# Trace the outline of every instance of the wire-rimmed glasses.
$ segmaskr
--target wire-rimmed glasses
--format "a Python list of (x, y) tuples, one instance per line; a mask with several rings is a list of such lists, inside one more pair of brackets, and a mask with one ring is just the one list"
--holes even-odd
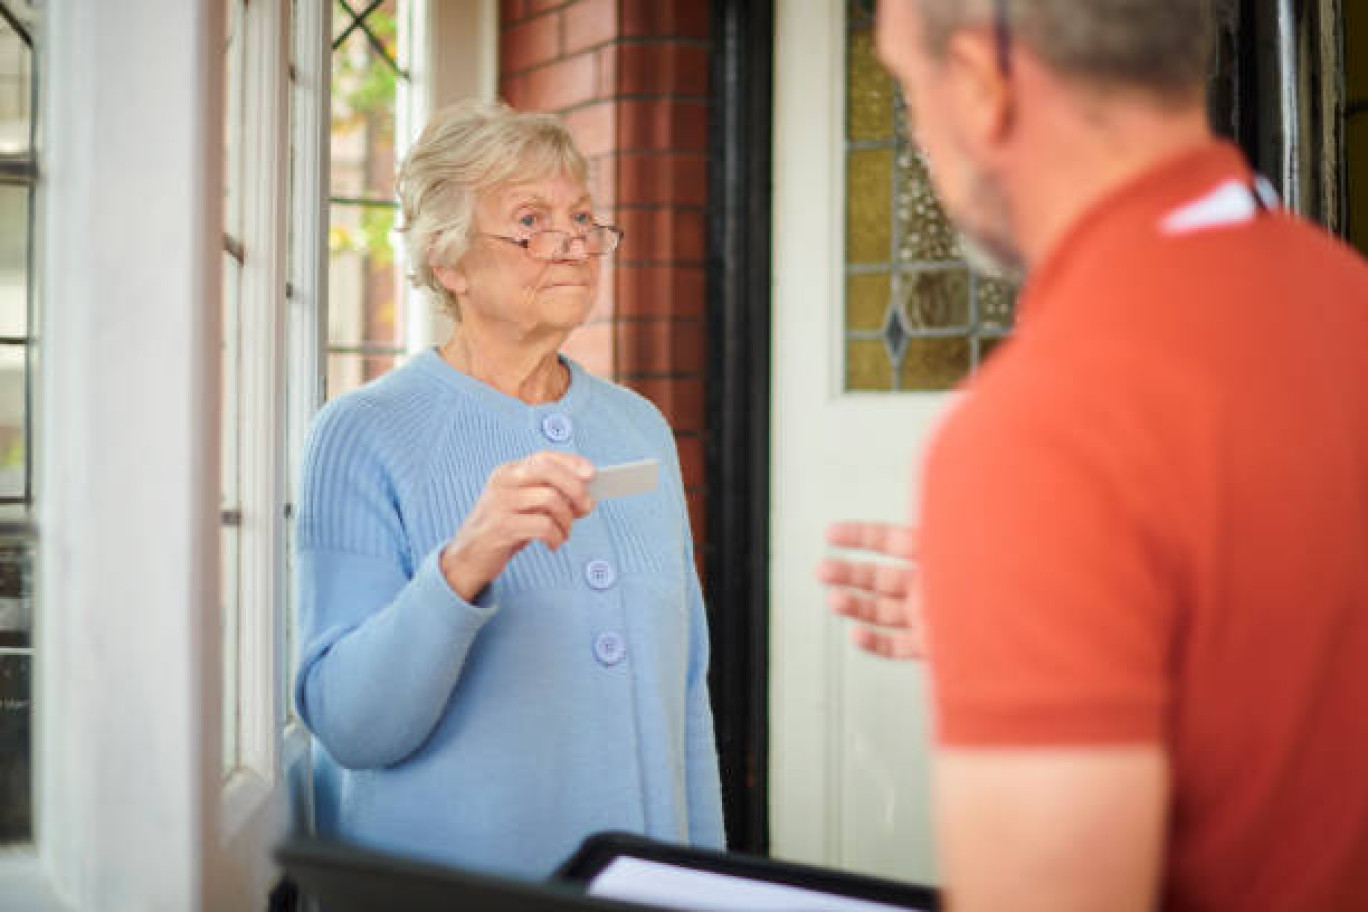
[(580, 241), (585, 256), (604, 256), (616, 250), (625, 233), (612, 225), (594, 225), (582, 234), (572, 233), (556, 230), (547, 230), (536, 232), (524, 238), (519, 238), (481, 232), (482, 236), (498, 239), (523, 248), (536, 260), (551, 261), (568, 258), (573, 244)]
[(995, 0), (994, 33), (998, 65), (1000, 73), (1005, 79), (1011, 76), (1011, 49), (1012, 39), (1009, 0)]

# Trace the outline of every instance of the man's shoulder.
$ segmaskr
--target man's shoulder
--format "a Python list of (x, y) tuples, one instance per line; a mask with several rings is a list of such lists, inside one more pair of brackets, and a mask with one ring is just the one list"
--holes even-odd
[[(1162, 224), (1146, 225), (1143, 231), (1117, 233), (1073, 266), (1068, 279), (1052, 289), (1050, 295), (1086, 325), (1089, 313), (1094, 321), (1122, 320), (1137, 333), (1173, 325), (1188, 326), (1204, 317), (1213, 322), (1235, 318), (1259, 301), (1283, 306), (1288, 296), (1342, 291), (1329, 306), (1363, 306), (1368, 290), (1368, 264), (1358, 252), (1319, 226), (1288, 212), (1270, 211), (1246, 221), (1183, 232), (1166, 231)], [(1239, 330), (1241, 320), (1230, 327)]]

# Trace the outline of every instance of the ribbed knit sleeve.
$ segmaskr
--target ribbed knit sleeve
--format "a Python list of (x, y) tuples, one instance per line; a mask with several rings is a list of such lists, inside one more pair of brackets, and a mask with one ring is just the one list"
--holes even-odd
[(452, 591), (438, 569), (439, 550), (410, 556), (395, 493), (395, 471), (414, 442), (405, 440), (384, 423), (387, 416), (362, 398), (353, 397), (325, 408), (314, 425), (303, 466), (298, 531), (297, 569), (302, 653), (294, 697), (301, 717), (335, 761), (347, 768), (377, 768), (399, 762), (422, 746), (441, 717), (476, 634), (493, 613), (493, 606), (468, 604)]

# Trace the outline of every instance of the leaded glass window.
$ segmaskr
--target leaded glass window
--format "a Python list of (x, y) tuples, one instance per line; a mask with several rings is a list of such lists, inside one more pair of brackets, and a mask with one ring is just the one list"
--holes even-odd
[(243, 439), (242, 408), (242, 279), (246, 258), (243, 201), (245, 187), (243, 163), (245, 140), (244, 93), (247, 61), (246, 0), (230, 0), (224, 4), (224, 80), (223, 231), (221, 309), (221, 385), (220, 588), (223, 677), (222, 699), (222, 768), (225, 776), (237, 768), (239, 756), (239, 694), (243, 492), (240, 472)]
[(950, 389), (978, 365), (1011, 328), (1015, 311), (1013, 286), (973, 271), (962, 257), (957, 236), (936, 199), (924, 163), (909, 138), (906, 108), (894, 81), (875, 57), (871, 0), (847, 0), (845, 287), (845, 388), (850, 391), (933, 391)]
[(401, 17), (408, 15), (406, 0), (335, 0), (333, 18), (332, 102), (327, 394), (331, 398), (382, 374), (399, 364), (405, 353), (403, 269), (394, 247), (395, 220), (396, 112), (400, 88), (409, 78), (399, 61), (398, 33)]
[(5, 0), (0, 3), (0, 846), (26, 844), (33, 839), (32, 706), (34, 608), (32, 582), (38, 544), (33, 518), (34, 417), (38, 311), (32, 281), (34, 212), (38, 178), (35, 149), (37, 78), (33, 49), (36, 15), (32, 4), (21, 0)]

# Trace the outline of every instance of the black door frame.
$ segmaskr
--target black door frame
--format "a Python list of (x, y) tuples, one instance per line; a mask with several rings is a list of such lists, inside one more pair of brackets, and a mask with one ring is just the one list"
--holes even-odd
[(704, 562), (712, 652), (710, 681), (720, 761), (728, 845), (733, 850), (761, 854), (768, 853), (768, 699), (770, 344), (771, 120), (773, 43), (773, 0), (712, 0), (707, 276), (707, 435), (705, 447), (708, 495)]
[(1346, 168), (1344, 163), (1346, 107), (1343, 0), (1221, 0), (1218, 5), (1217, 45), (1210, 97), (1211, 118), (1217, 131), (1239, 143), (1253, 167), (1273, 182), (1285, 202), (1331, 231), (1343, 235), (1347, 228)]

